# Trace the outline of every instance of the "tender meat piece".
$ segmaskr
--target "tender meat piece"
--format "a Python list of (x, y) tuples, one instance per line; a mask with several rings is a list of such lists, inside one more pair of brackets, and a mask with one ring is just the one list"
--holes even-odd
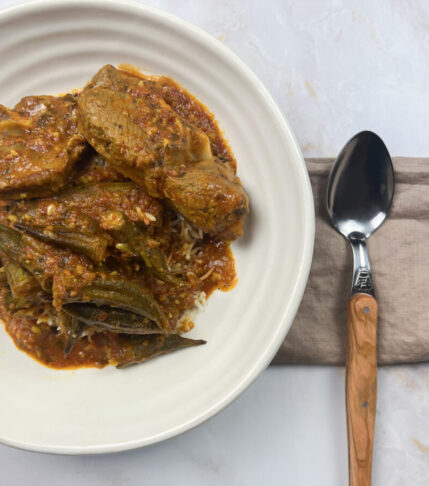
[(145, 79), (134, 76), (108, 65), (99, 71), (79, 99), (79, 113), (82, 130), (91, 145), (112, 164), (121, 168), (123, 173), (139, 182), (144, 184), (153, 196), (163, 197), (162, 188), (163, 166), (176, 166), (180, 164), (203, 160), (212, 157), (209, 140), (203, 131), (190, 125), (173, 111), (164, 100), (154, 81), (149, 78)]
[(83, 152), (86, 146), (85, 138), (77, 131), (77, 108), (75, 95), (66, 95), (61, 97), (43, 96), (31, 96), (23, 98), (12, 111), (0, 105), (0, 199), (15, 199), (44, 196), (54, 193), (63, 186), (73, 165)]
[(210, 141), (213, 154), (223, 162), (230, 166), (234, 173), (236, 173), (236, 161), (228, 145), (222, 137), (214, 117), (201, 102), (179, 85), (172, 79), (166, 76), (160, 76), (156, 81), (164, 99), (171, 108), (183, 118), (193, 125), (201, 129), (208, 137)]
[(176, 207), (181, 214), (208, 233), (215, 231), (219, 237), (225, 240), (232, 240), (242, 234), (244, 218), (248, 212), (248, 198), (239, 180), (232, 172), (230, 168), (217, 159), (210, 159), (188, 167), (174, 175), (166, 176), (164, 195), (174, 202)]
[(182, 118), (164, 101), (161, 91), (153, 79), (139, 77), (117, 70), (111, 66), (105, 66), (95, 77), (80, 96), (78, 104), (81, 131), (93, 147), (109, 162), (125, 175), (145, 187), (153, 197), (166, 198), (190, 221), (211, 235), (221, 235), (233, 239), (241, 235), (245, 217), (248, 212), (248, 198), (238, 179), (230, 169), (212, 155), (209, 138), (202, 130), (190, 124)]
[[(165, 102), (155, 80), (148, 78), (134, 76), (126, 72), (115, 69), (113, 66), (107, 65), (98, 72), (89, 85), (92, 89), (85, 90), (98, 93), (93, 99), (96, 104), (102, 100), (107, 104), (105, 108), (112, 116), (119, 117), (113, 123), (117, 121), (116, 129), (120, 132), (116, 135), (123, 138), (126, 127), (120, 128), (120, 119), (124, 116), (129, 119), (128, 123), (136, 126), (144, 131), (144, 144), (147, 152), (142, 160), (136, 161), (145, 164), (144, 159), (150, 164), (161, 163), (167, 158), (176, 155), (181, 157), (179, 161), (197, 161), (206, 159), (212, 156), (209, 139), (205, 133), (182, 118)], [(84, 94), (83, 97), (87, 96), (87, 101), (91, 102), (91, 94)], [(116, 95), (113, 99), (111, 91), (115, 91)], [(102, 89), (110, 90), (103, 92)]]

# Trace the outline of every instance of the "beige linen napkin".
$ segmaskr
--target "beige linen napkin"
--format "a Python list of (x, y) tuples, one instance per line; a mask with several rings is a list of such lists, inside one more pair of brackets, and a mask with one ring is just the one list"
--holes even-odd
[[(387, 220), (371, 237), (368, 244), (379, 311), (378, 355), (380, 364), (406, 363), (424, 361), (429, 361), (429, 159), (407, 158), (394, 158), (395, 180), (395, 193), (393, 206)], [(288, 335), (274, 359), (274, 363), (331, 364), (343, 364), (345, 360), (346, 304), (350, 293), (352, 273), (352, 254), (347, 241), (330, 227), (325, 208), (325, 197), (328, 175), (333, 163), (333, 159), (308, 159), (307, 164), (314, 194), (316, 218), (316, 232), (313, 262), (305, 294), (297, 315)]]

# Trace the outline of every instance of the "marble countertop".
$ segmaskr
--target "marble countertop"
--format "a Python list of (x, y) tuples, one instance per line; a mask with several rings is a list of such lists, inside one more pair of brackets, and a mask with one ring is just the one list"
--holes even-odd
[[(408, 0), (393, 2), (389, 0), (305, 0), (301, 1), (253, 0), (147, 0), (149, 4), (165, 9), (203, 28), (234, 50), (258, 75), (271, 92), (290, 123), (306, 156), (334, 156), (354, 133), (364, 129), (374, 130), (382, 136), (393, 155), (429, 156), (427, 113), (429, 96), (429, 2)], [(243, 485), (344, 486), (347, 482), (347, 451), (344, 403), (344, 372), (342, 368), (277, 366), (268, 368), (245, 393), (225, 410), (204, 424), (176, 438), (137, 451), (97, 457), (73, 457), (36, 454), (0, 446), (0, 483), (9, 486), (33, 485), (94, 486), (175, 485)], [(374, 462), (374, 485), (421, 486), (429, 484), (429, 365), (383, 367), (379, 372), (379, 380)], [(16, 4), (19, 0), (0, 0), (0, 7)]]

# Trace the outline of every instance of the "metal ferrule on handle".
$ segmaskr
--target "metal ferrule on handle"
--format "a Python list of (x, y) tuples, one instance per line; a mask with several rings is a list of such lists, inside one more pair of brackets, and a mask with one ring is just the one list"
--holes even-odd
[(371, 268), (368, 255), (366, 243), (366, 237), (362, 233), (354, 232), (348, 238), (352, 247), (354, 264), (352, 287), (351, 294), (363, 293), (375, 296), (371, 272)]

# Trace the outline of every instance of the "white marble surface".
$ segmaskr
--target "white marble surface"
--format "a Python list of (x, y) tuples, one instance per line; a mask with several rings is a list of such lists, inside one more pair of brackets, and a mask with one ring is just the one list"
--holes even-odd
[[(334, 156), (348, 138), (361, 129), (373, 129), (383, 136), (393, 155), (429, 155), (427, 113), (429, 103), (429, 3), (423, 0), (377, 1), (306, 0), (302, 1), (251, 0), (243, 1), (152, 0), (147, 2), (176, 14), (205, 29), (233, 49), (252, 67), (272, 93), (292, 125), (305, 156)], [(205, 424), (169, 441), (136, 451), (100, 457), (71, 457), (34, 454), (0, 446), (0, 484), (5, 486), (28, 485), (130, 486), (137, 485), (249, 485), (342, 486), (347, 483), (347, 460), (343, 393), (344, 371), (338, 368), (308, 367), (271, 367), (232, 405)], [(374, 484), (394, 486), (429, 485), (429, 365), (384, 368), (380, 370), (374, 465)], [(17, 0), (0, 0), (0, 6), (13, 5)]]

